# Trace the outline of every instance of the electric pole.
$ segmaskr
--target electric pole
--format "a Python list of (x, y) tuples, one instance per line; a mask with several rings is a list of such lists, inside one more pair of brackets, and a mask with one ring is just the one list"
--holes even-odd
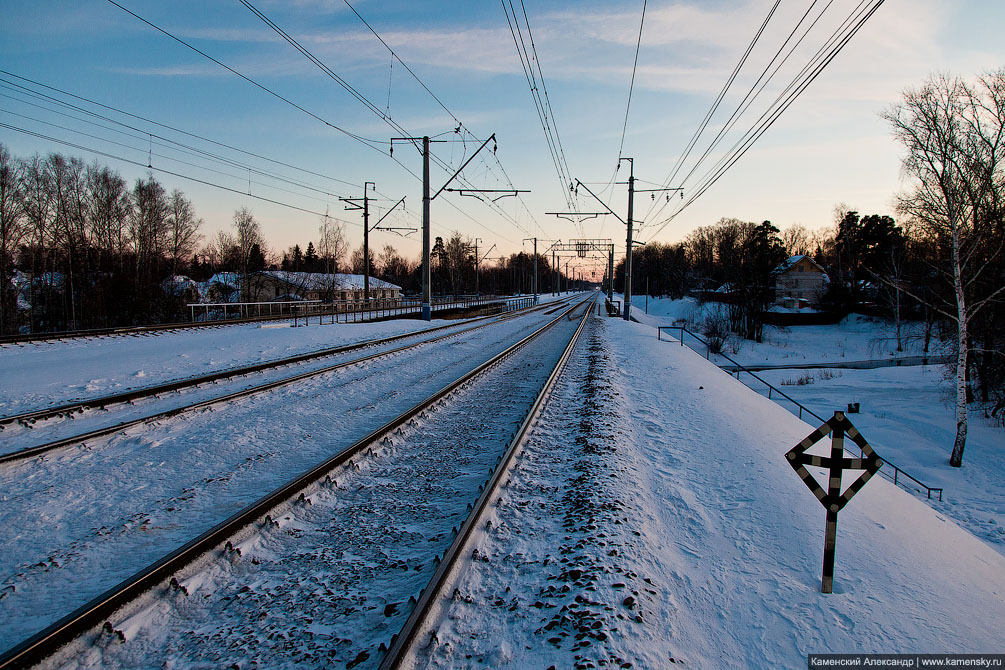
[(613, 304), (613, 285), (614, 263), (614, 245), (612, 242), (609, 249), (608, 264), (608, 301)]
[(493, 244), (482, 258), (481, 256), (480, 258), (478, 244), (482, 242), (481, 238), (475, 238), (473, 245), (464, 245), (468, 249), (473, 248), (476, 274), (476, 297), (480, 297), (480, 263), (488, 257), (488, 255), (497, 246)]
[(430, 136), (391, 138), (391, 150), (393, 155), (393, 141), (408, 141), (414, 143), (421, 139), (422, 145), (421, 151), (423, 158), (423, 236), (422, 275), (423, 293), (421, 311), (421, 319), (431, 321), (431, 280), (430, 257), (430, 202), (445, 190), (460, 191), (462, 196), (466, 192), (501, 192), (515, 195), (520, 192), (528, 192), (513, 189), (499, 190), (473, 189), (447, 189), (447, 187), (490, 141), (496, 141), (494, 132), (451, 176), (443, 186), (434, 194), (430, 197), (429, 148), (430, 142), (443, 142), (447, 140), (431, 140)]
[(475, 268), (476, 272), (476, 289), (475, 294), (477, 300), (479, 297), (479, 258), (478, 243), (482, 240), (479, 238), (475, 238), (474, 245)]
[(630, 317), (632, 288), (632, 262), (633, 240), (633, 216), (634, 182), (633, 169), (634, 165), (633, 158), (621, 158), (619, 161), (627, 160), (630, 165), (630, 175), (628, 181), (628, 194), (627, 231), (625, 274), (624, 303), (624, 309), (623, 316), (624, 320), (629, 321)]
[(421, 319), (427, 321), (431, 321), (431, 279), (430, 256), (430, 183), (429, 150), (430, 138), (425, 135), (422, 139), (423, 173), (422, 233), (423, 244), (421, 277), (422, 275), (422, 288)]
[(552, 260), (553, 282), (553, 293), (556, 298), (559, 294), (558, 279), (558, 270), (555, 264), (556, 262), (556, 250), (552, 247)]
[(537, 246), (538, 238), (535, 237), (531, 238), (524, 238), (523, 241), (533, 240), (534, 245), (533, 268), (533, 282), (532, 284), (534, 300), (534, 305), (538, 304), (538, 269)]
[[(630, 321), (631, 297), (633, 234), (633, 205), (634, 195), (636, 191), (634, 187), (634, 165), (633, 158), (625, 157), (619, 159), (618, 166), (620, 166), (620, 162), (627, 160), (630, 164), (630, 175), (627, 182), (628, 188), (628, 204), (627, 221), (622, 219), (605, 203), (584, 184), (576, 178), (577, 187), (581, 186), (613, 215), (625, 224), (627, 229), (626, 246), (624, 309), (623, 317), (625, 321)], [(683, 188), (640, 189), (640, 192), (652, 192), (679, 191), (683, 199)], [(611, 276), (611, 284), (613, 284), (613, 244), (609, 265)], [(669, 195), (666, 196), (669, 202)]]
[(367, 193), (368, 187), (375, 191), (375, 182), (366, 181), (364, 184), (364, 194), (362, 198), (362, 206), (356, 202), (360, 198), (340, 198), (340, 200), (350, 203), (344, 208), (348, 211), (358, 210), (361, 209), (363, 214), (363, 228), (364, 284), (364, 299), (368, 304), (370, 299), (369, 286), (370, 271), (368, 242), (369, 222), (368, 224), (369, 210), (368, 206), (369, 200)]

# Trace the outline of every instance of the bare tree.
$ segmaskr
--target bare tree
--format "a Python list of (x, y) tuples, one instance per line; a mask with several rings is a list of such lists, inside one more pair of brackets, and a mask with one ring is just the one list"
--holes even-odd
[(412, 269), (411, 264), (399, 254), (397, 250), (390, 244), (386, 244), (379, 256), (378, 261), (381, 271), (381, 277), (387, 281), (403, 287)]
[(89, 167), (87, 175), (89, 200), (87, 216), (90, 222), (91, 230), (90, 235), (92, 242), (99, 251), (116, 258), (119, 263), (119, 271), (123, 270), (122, 263), (125, 259), (127, 242), (126, 231), (131, 214), (132, 204), (125, 181), (118, 173), (96, 163)]
[(810, 231), (806, 230), (806, 226), (795, 223), (782, 231), (782, 244), (785, 245), (785, 252), (790, 256), (809, 255), (814, 250), (811, 248), (812, 240), (810, 236)]
[(241, 275), (242, 292), (245, 300), (256, 300), (261, 287), (260, 282), (253, 281), (253, 273), (264, 269), (266, 246), (261, 230), (261, 226), (252, 213), (246, 206), (235, 211), (233, 221), (235, 232), (234, 239), (239, 257), (239, 271)]
[(900, 197), (898, 208), (935, 241), (946, 259), (937, 269), (952, 288), (950, 299), (932, 306), (956, 325), (956, 409), (957, 429), (949, 464), (960, 468), (967, 438), (967, 370), (971, 319), (1005, 292), (1001, 285), (979, 293), (982, 274), (992, 271), (1001, 264), (1001, 241), (1003, 177), (1002, 161), (1005, 156), (1005, 69), (982, 76), (973, 84), (948, 76), (934, 76), (919, 89), (905, 91), (904, 100), (882, 114), (907, 150), (902, 170), (914, 180), (914, 189)]
[(158, 279), (158, 265), (165, 247), (167, 223), (169, 209), (165, 189), (150, 173), (146, 180), (139, 179), (135, 182), (132, 193), (134, 205), (129, 222), (128, 230), (136, 260), (136, 276), (139, 283), (150, 282)]
[(204, 221), (196, 217), (193, 205), (180, 190), (174, 189), (167, 200), (169, 209), (167, 238), (168, 246), (168, 253), (172, 262), (172, 275), (177, 274), (179, 263), (185, 262), (194, 251), (196, 245), (201, 237), (197, 232)]
[[(52, 232), (56, 208), (55, 190), (52, 184), (52, 176), (47, 166), (47, 161), (36, 154), (25, 163), (25, 197), (24, 206), (28, 229), (27, 234), (29, 245), (26, 265), (29, 271), (29, 314), (30, 328), (33, 333), (42, 318), (48, 321), (46, 313), (53, 294), (54, 256), (50, 242), (53, 238)], [(46, 309), (40, 309), (39, 301), (44, 301)]]
[(14, 332), (16, 327), (16, 293), (12, 284), (14, 255), (27, 233), (27, 225), (24, 213), (24, 167), (20, 161), (12, 158), (6, 147), (0, 144), (0, 333), (8, 334)]

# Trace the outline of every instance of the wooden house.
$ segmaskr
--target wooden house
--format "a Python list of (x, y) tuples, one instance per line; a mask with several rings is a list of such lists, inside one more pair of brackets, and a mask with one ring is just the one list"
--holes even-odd
[(810, 257), (806, 255), (797, 255), (790, 257), (773, 271), (775, 282), (775, 304), (780, 307), (799, 308), (806, 307), (817, 308), (829, 285), (829, 278), (825, 270)]

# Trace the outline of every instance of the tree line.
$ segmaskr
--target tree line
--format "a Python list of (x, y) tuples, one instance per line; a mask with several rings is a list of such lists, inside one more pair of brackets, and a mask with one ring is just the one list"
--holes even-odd
[[(279, 253), (271, 250), (252, 211), (243, 207), (234, 212), (232, 226), (207, 240), (200, 232), (203, 224), (192, 203), (179, 188), (170, 191), (151, 174), (130, 184), (116, 171), (99, 163), (57, 153), (18, 158), (0, 143), (0, 334), (55, 331), (163, 323), (185, 319), (185, 303), (194, 296), (171, 290), (171, 278), (180, 275), (202, 282), (219, 273), (233, 273), (243, 297), (254, 298), (256, 272), (269, 269), (332, 274), (343, 272), (363, 274), (364, 262), (362, 247), (350, 250), (343, 224), (327, 216), (320, 219), (317, 238)], [(438, 237), (431, 253), (433, 292), (437, 295), (531, 292), (533, 283), (533, 258), (524, 252), (493, 259), (491, 265), (476, 262), (473, 241), (456, 231), (445, 239)], [(400, 286), (405, 294), (421, 293), (420, 261), (404, 257), (389, 243), (376, 254), (370, 249), (370, 275)], [(551, 291), (553, 280), (547, 258), (538, 255), (539, 291)]]
[[(934, 337), (945, 343), (953, 358), (957, 430), (949, 464), (960, 467), (967, 436), (968, 405), (976, 399), (990, 416), (1005, 419), (1005, 132), (1005, 69), (967, 80), (947, 75), (933, 76), (919, 88), (906, 91), (902, 101), (882, 113), (904, 151), (902, 166), (911, 186), (897, 197), (896, 212), (900, 222), (885, 214), (862, 215), (839, 204), (832, 227), (811, 232), (797, 225), (781, 231), (769, 222), (756, 223), (727, 219), (696, 229), (678, 244), (650, 244), (633, 254), (633, 290), (675, 297), (717, 289), (729, 296), (727, 311), (730, 331), (747, 338), (760, 340), (765, 309), (770, 303), (773, 272), (788, 255), (807, 254), (826, 270), (831, 281), (821, 307), (842, 315), (854, 310), (878, 311), (894, 323), (898, 350), (902, 349), (902, 318), (919, 320), (926, 353)], [(623, 260), (615, 273), (615, 286), (621, 291), (624, 280)], [(706, 327), (717, 331), (722, 324), (710, 323)]]
[(186, 268), (200, 238), (198, 231), (202, 223), (192, 204), (179, 189), (169, 192), (151, 175), (130, 185), (116, 172), (98, 163), (86, 164), (82, 159), (55, 153), (23, 159), (14, 158), (6, 147), (0, 146), (0, 332), (13, 333), (23, 326), (33, 331), (75, 329), (162, 321), (174, 312), (165, 300), (159, 284), (165, 276)]

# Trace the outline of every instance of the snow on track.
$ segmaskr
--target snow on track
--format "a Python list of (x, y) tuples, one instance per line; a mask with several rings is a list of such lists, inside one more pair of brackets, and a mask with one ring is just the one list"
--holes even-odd
[(434, 627), (437, 640), (416, 663), (417, 667), (449, 668), (482, 666), (523, 668), (666, 667), (673, 655), (669, 643), (650, 640), (644, 654), (626, 640), (645, 633), (644, 622), (653, 620), (653, 576), (636, 572), (631, 549), (639, 544), (638, 507), (633, 491), (637, 464), (625, 465), (624, 433), (615, 427), (628, 408), (611, 383), (612, 367), (604, 348), (602, 332), (609, 327), (607, 319), (591, 319), (558, 384), (524, 445), (506, 487), (500, 493), (488, 527), (475, 541), (473, 558), (463, 561), (450, 609)]
[(281, 484), (347, 446), (493, 355), (551, 318), (538, 313), (514, 318), (472, 334), (367, 363), (230, 403), (218, 409), (190, 414), (155, 425), (139, 426), (105, 440), (98, 446), (60, 450), (44, 458), (11, 465), (0, 470), (0, 523), (9, 530), (0, 539), (0, 619), (9, 622), (0, 629), (0, 648), (6, 649)]
[(221, 379), (136, 399), (104, 405), (96, 405), (85, 410), (31, 422), (28, 426), (13, 423), (5, 426), (0, 436), (0, 454), (6, 454), (40, 445), (137, 420), (196, 403), (211, 400), (258, 386), (382, 353), (420, 342), (438, 338), (479, 326), (462, 322), (445, 330), (427, 334), (420, 330), (415, 336), (391, 342), (365, 346), (361, 349), (336, 353), (314, 359)]
[(296, 503), (277, 517), (278, 525), (252, 534), (239, 543), (242, 556), (213, 559), (179, 578), (189, 595), (172, 592), (135, 607), (114, 625), (125, 633), (125, 645), (99, 633), (97, 645), (81, 640), (59, 656), (70, 667), (227, 667), (234, 663), (271, 667), (297, 664), (373, 668), (382, 656), (378, 646), (398, 630), (411, 608), (409, 601), (427, 583), (435, 567), (433, 557), (443, 553), (479, 492), (579, 323), (564, 320), (516, 354), (419, 417), (355, 465), (332, 473), (336, 484), (322, 486), (310, 495), (311, 504)]
[(197, 376), (253, 362), (276, 359), (326, 348), (443, 325), (443, 321), (394, 320), (364, 325), (331, 325), (273, 329), (251, 324), (165, 333), (154, 336), (98, 338), (0, 346), (0, 414), (7, 416), (92, 397), (106, 395), (192, 376)]

